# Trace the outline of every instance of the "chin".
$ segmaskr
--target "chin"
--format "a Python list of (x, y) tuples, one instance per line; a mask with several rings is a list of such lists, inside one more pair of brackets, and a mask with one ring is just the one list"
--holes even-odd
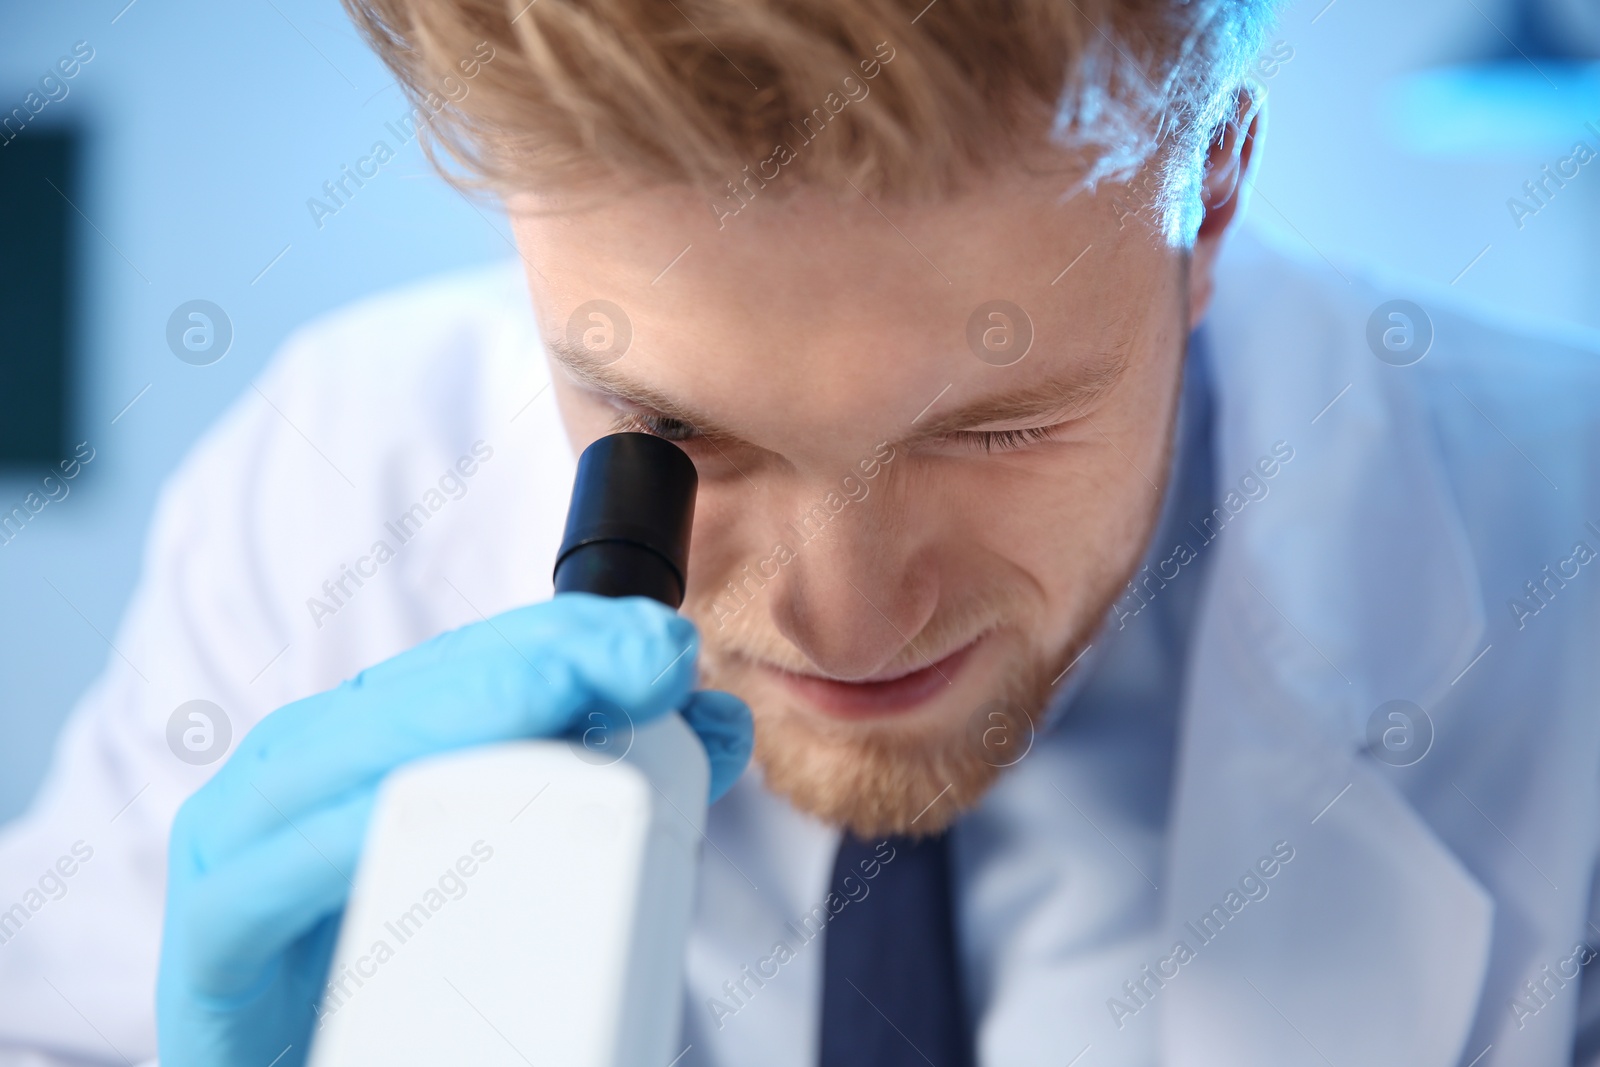
[(813, 816), (867, 839), (890, 834), (925, 835), (939, 832), (979, 801), (1003, 770), (1027, 750), (1062, 657), (1030, 651), (1016, 635), (992, 629), (930, 661), (849, 683), (810, 673), (786, 670), (737, 655), (709, 654), (703, 662), (709, 683), (738, 694), (751, 705), (755, 724), (755, 758), (769, 788)]

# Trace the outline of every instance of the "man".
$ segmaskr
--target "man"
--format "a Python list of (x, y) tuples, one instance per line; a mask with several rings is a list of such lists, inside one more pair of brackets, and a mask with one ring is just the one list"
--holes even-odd
[[(108, 671), (69, 726), (50, 787), (3, 844), (5, 869), (43, 876), (2, 931), (0, 1033), (14, 1046), (125, 1060), (155, 1051), (151, 992), (165, 890), (159, 1050), (166, 1064), (301, 1062), (376, 781), (408, 759), (469, 744), (562, 732), (596, 698), (643, 718), (680, 706), (711, 749), (719, 791), (739, 773), (754, 720), (753, 766), (712, 810), (689, 956), (682, 1063), (1563, 1064), (1593, 1057), (1590, 891), (1596, 857), (1596, 504), (1593, 340), (1520, 337), (1233, 236), (1260, 125), (1260, 100), (1244, 80), (1268, 4), (840, 1), (689, 4), (360, 0), (355, 13), (442, 142), (509, 203), (523, 263), (376, 299), (305, 330), (190, 460), (163, 496), (144, 580)], [(616, 428), (677, 440), (701, 473), (685, 624), (640, 601), (545, 600), (576, 449)], [(848, 859), (899, 854), (857, 900), (833, 891)], [(897, 968), (852, 948), (889, 929)], [(826, 901), (826, 937), (796, 929)]]

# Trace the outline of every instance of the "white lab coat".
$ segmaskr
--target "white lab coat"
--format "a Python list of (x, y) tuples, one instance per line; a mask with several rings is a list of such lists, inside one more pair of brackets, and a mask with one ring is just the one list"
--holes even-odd
[[(1179, 726), (1170, 818), (1148, 819), (1136, 731), (1096, 748), (1044, 741), (987, 800), (983, 816), (1006, 828), (960, 888), (981, 1055), (985, 1064), (1366, 1065), (1568, 1064), (1575, 1029), (1597, 1018), (1568, 963), (1581, 941), (1600, 942), (1591, 894), (1596, 858), (1600, 564), (1583, 564), (1535, 601), (1524, 586), (1573, 558), (1577, 540), (1600, 552), (1595, 432), (1600, 373), (1594, 337), (1535, 338), (1474, 321), (1410, 289), (1374, 287), (1239, 237), (1227, 251), (1208, 329), (1216, 397), (1215, 475), (1222, 494), (1280, 440), (1296, 458), (1212, 546)], [(120, 1063), (154, 1055), (152, 1005), (168, 825), (178, 804), (216, 768), (186, 765), (168, 749), (168, 719), (182, 702), (205, 698), (224, 708), (236, 740), (264, 714), (448, 628), (546, 597), (573, 468), (518, 272), (510, 265), (373, 299), (303, 329), (181, 467), (162, 494), (140, 584), (105, 671), (70, 720), (45, 789), (28, 815), (0, 834), (0, 910), (23, 906), (0, 952), (0, 1045)], [(815, 1056), (822, 958), (809, 946), (718, 1029), (703, 1005), (824, 895), (835, 836), (766, 793), (752, 774), (712, 813), (689, 963), (683, 1064), (807, 1066)], [(1368, 315), (1396, 295), (1427, 305), (1437, 334), (1427, 358), (1403, 369), (1378, 361), (1365, 341)], [(1436, 728), (1431, 751), (1413, 767), (1390, 767), (1366, 753), (1368, 716), (1391, 698), (1422, 705)], [(1264, 897), (1234, 910), (1226, 895), (1280, 842), (1293, 850)], [(1217, 905), (1231, 915), (1209, 943), (1192, 928)], [(1129, 999), (1145, 965), (1172, 976)], [(472, 476), (440, 484), (480, 442)], [(362, 561), (380, 539), (398, 550), (387, 562)], [(368, 574), (330, 597), (347, 564)], [(390, 525), (409, 512), (415, 528), (403, 544)], [(1169, 963), (1181, 939), (1194, 958)]]

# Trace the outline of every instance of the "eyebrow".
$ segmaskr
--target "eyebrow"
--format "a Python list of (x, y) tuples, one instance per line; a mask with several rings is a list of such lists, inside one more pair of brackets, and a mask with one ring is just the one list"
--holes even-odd
[[(1115, 350), (1097, 352), (1065, 373), (1007, 394), (983, 397), (963, 407), (924, 419), (926, 411), (892, 439), (906, 447), (958, 432), (992, 424), (1040, 420), (1061, 421), (1081, 415), (1120, 381), (1128, 362), (1127, 348), (1120, 346)], [(635, 405), (653, 415), (690, 424), (695, 432), (708, 438), (725, 441), (741, 441), (741, 435), (667, 394), (624, 378), (611, 369), (613, 363), (566, 338), (558, 337), (547, 340), (549, 351), (579, 384)]]
[(582, 345), (557, 336), (546, 341), (548, 349), (557, 360), (578, 383), (591, 389), (631, 403), (655, 415), (689, 424), (698, 433), (717, 439), (738, 440), (740, 435), (720, 425), (704, 414), (651, 387), (630, 381), (609, 368), (614, 361), (598, 356)]
[(927, 412), (915, 419), (913, 427), (896, 441), (907, 447), (954, 433), (1000, 423), (1031, 423), (1045, 425), (1080, 417), (1120, 381), (1128, 363), (1127, 349), (1097, 352), (1060, 375), (1042, 380), (1010, 393), (982, 397), (963, 407), (924, 419)]

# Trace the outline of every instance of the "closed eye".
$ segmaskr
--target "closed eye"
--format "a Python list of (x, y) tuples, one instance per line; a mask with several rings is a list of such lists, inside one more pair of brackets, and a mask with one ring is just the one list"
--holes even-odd
[(1013, 451), (1054, 439), (1055, 434), (1062, 426), (1049, 426), (987, 431), (956, 431), (945, 435), (944, 440), (956, 445), (987, 453)]
[(703, 436), (692, 424), (685, 420), (639, 411), (624, 411), (613, 424), (613, 432), (634, 432), (647, 433), (677, 443), (683, 443)]
[[(1053, 439), (1065, 423), (1057, 425), (998, 430), (956, 431), (944, 435), (939, 440), (961, 448), (988, 453), (1014, 451)], [(648, 433), (676, 443), (687, 443), (704, 438), (694, 425), (685, 420), (639, 411), (628, 411), (619, 416), (614, 430)]]

